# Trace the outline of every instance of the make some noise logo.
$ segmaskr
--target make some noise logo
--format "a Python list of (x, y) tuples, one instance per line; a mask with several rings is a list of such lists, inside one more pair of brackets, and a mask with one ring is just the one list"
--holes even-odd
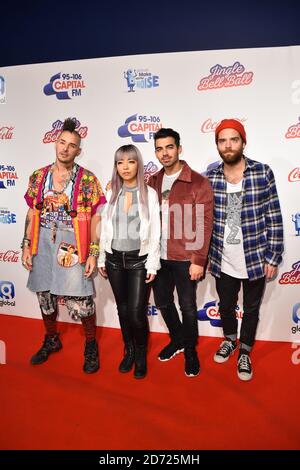
[(292, 265), (292, 270), (284, 273), (282, 274), (280, 279), (279, 280), (279, 284), (300, 284), (300, 260), (298, 261)]
[(296, 167), (289, 173), (288, 177), (288, 181), (291, 182), (300, 182), (300, 167)]
[[(202, 133), (206, 133), (215, 132), (215, 131), (217, 127), (220, 123), (222, 121), (213, 121), (213, 119), (209, 118), (205, 120), (201, 126), (201, 131)], [(243, 124), (246, 120), (246, 118), (233, 118), (235, 119), (241, 123)]]
[[(63, 126), (63, 121), (62, 121), (58, 119), (53, 124), (52, 122), (52, 126), (51, 130), (46, 132), (43, 139), (43, 143), (47, 144), (55, 142), (57, 139), (62, 130)], [(81, 126), (81, 124), (79, 120), (74, 117), (73, 120), (76, 124), (76, 128), (75, 129), (79, 134), (82, 139), (86, 138), (88, 131), (88, 127), (86, 126)]]
[(13, 137), (13, 133), (14, 127), (10, 126), (4, 126), (0, 127), (0, 140), (11, 140)]
[(1, 208), (0, 206), (0, 224), (13, 224), (17, 222), (16, 219), (16, 214), (11, 212), (6, 208)]
[(288, 129), (285, 135), (286, 140), (287, 139), (300, 138), (300, 115), (298, 118), (298, 122), (294, 124), (291, 125)]
[(6, 189), (9, 187), (15, 187), (16, 180), (18, 179), (17, 173), (14, 166), (2, 164), (1, 166), (0, 164), (0, 189)]
[(13, 300), (15, 297), (15, 290), (14, 285), (12, 282), (8, 281), (0, 281), (0, 307), (5, 306), (15, 306), (15, 301)]
[(124, 79), (126, 80), (127, 90), (129, 92), (134, 92), (138, 89), (145, 89), (154, 88), (159, 86), (159, 76), (153, 74), (147, 69), (129, 69), (124, 72)]
[(296, 326), (292, 326), (291, 329), (292, 334), (300, 333), (300, 303), (296, 303), (293, 307), (292, 315), (292, 319)]
[(124, 124), (118, 128), (118, 135), (123, 138), (126, 137), (131, 137), (131, 140), (136, 143), (148, 142), (149, 140), (153, 139), (154, 135), (162, 126), (160, 117), (156, 115), (146, 115), (134, 114), (126, 119)]
[(48, 84), (43, 87), (44, 94), (48, 96), (55, 95), (58, 100), (67, 100), (71, 99), (75, 97), (79, 97), (82, 95), (82, 91), (86, 88), (85, 82), (82, 77), (82, 74), (76, 73), (70, 73), (72, 74), (64, 73), (59, 73), (52, 76)]
[[(197, 313), (197, 319), (200, 321), (209, 321), (211, 325), (212, 326), (217, 327), (221, 327), (222, 325), (218, 304), (216, 300), (212, 300), (204, 304), (203, 308), (198, 310)], [(236, 318), (241, 320), (243, 316), (243, 312), (237, 304), (235, 310), (236, 314)]]
[(224, 88), (242, 86), (246, 86), (251, 84), (253, 80), (253, 72), (249, 71), (246, 71), (244, 66), (240, 62), (236, 61), (233, 65), (228, 66), (224, 66), (217, 64), (210, 68), (210, 73), (208, 76), (201, 78), (199, 83), (197, 87), (198, 91), (204, 91), (212, 89)]

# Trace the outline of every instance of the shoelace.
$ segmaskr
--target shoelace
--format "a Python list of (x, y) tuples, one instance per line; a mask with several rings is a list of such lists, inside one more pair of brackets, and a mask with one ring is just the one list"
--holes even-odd
[(244, 370), (248, 372), (252, 371), (251, 370), (251, 364), (249, 356), (246, 354), (242, 354), (239, 359), (239, 367)]
[(218, 352), (218, 354), (222, 355), (226, 355), (230, 353), (233, 349), (233, 348), (230, 342), (226, 341), (223, 341), (220, 348)]

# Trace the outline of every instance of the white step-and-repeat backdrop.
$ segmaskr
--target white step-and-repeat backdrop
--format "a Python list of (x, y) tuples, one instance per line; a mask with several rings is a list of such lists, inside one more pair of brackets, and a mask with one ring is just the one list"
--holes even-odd
[[(95, 172), (104, 188), (110, 179), (114, 152), (120, 145), (133, 143), (139, 147), (143, 155), (147, 176), (159, 168), (154, 152), (153, 134), (161, 127), (172, 127), (181, 134), (184, 158), (197, 172), (204, 172), (209, 164), (219, 160), (214, 140), (214, 129), (222, 118), (237, 118), (245, 125), (248, 141), (245, 153), (249, 157), (269, 164), (274, 171), (283, 212), (285, 236), (284, 260), (275, 281), (268, 283), (262, 306), (257, 338), (266, 340), (295, 341), (300, 339), (300, 131), (300, 46), (289, 47), (210, 51), (145, 55), (62, 62), (0, 68), (0, 313), (26, 317), (41, 318), (36, 297), (26, 289), (27, 273), (22, 266), (20, 244), (24, 230), (24, 223), (27, 207), (23, 198), (29, 177), (33, 170), (55, 160), (54, 142), (66, 117), (77, 118), (77, 130), (81, 133), (83, 151), (77, 162)], [(209, 274), (198, 286), (198, 321), (200, 335), (222, 336), (214, 280)], [(119, 327), (115, 304), (109, 284), (98, 275), (95, 280), (98, 325)], [(167, 331), (151, 296), (148, 312), (151, 331)], [(65, 307), (61, 305), (60, 320), (70, 321)], [(242, 295), (236, 309), (238, 318), (242, 317)]]

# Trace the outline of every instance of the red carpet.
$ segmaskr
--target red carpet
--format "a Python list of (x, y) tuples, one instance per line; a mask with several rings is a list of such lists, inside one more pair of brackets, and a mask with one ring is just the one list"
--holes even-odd
[(6, 343), (7, 352), (6, 365), (0, 365), (0, 386), (1, 420), (0, 449), (103, 449), (194, 450), (219, 449), (300, 449), (300, 408), (299, 404), (300, 366), (292, 364), (291, 357), (294, 350), (289, 343), (257, 341), (252, 356), (254, 375), (252, 382), (241, 382), (236, 376), (236, 356), (224, 364), (213, 363), (213, 354), (220, 340), (216, 338), (200, 338), (198, 349), (201, 363), (201, 374), (195, 378), (186, 378), (183, 371), (184, 359), (182, 354), (168, 362), (162, 363), (156, 359), (157, 354), (168, 340), (168, 335), (159, 333), (151, 333), (148, 364), (149, 368), (148, 376), (142, 380), (133, 379), (132, 373), (120, 374), (117, 369), (123, 351), (119, 329), (98, 328), (101, 362), (100, 372), (89, 376), (82, 372), (84, 338), (80, 325), (59, 323), (63, 345), (63, 350), (51, 356), (45, 364), (33, 367), (29, 363), (30, 357), (40, 346), (44, 334), (42, 321), (0, 314), (0, 339)]

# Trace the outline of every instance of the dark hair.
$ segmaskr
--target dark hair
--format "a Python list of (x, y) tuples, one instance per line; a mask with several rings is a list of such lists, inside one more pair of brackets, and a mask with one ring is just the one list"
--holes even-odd
[(178, 132), (170, 128), (160, 128), (154, 135), (154, 141), (156, 145), (156, 140), (161, 138), (172, 137), (174, 138), (176, 146), (179, 147), (180, 145), (180, 136)]
[(62, 132), (67, 131), (71, 133), (74, 133), (79, 139), (79, 144), (80, 146), (81, 138), (81, 137), (79, 133), (75, 130), (76, 128), (77, 123), (75, 118), (66, 118), (64, 121), (62, 129)]

